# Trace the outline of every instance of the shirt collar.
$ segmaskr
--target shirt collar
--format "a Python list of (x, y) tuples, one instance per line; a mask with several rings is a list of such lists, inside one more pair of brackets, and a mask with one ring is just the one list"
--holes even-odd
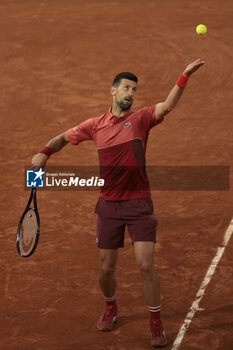
[(112, 106), (110, 106), (106, 114), (107, 114), (108, 119), (110, 120), (114, 119), (114, 117), (118, 119), (124, 118), (124, 119), (130, 114), (134, 112), (132, 110), (128, 110), (123, 116), (119, 118), (113, 115), (112, 112)]

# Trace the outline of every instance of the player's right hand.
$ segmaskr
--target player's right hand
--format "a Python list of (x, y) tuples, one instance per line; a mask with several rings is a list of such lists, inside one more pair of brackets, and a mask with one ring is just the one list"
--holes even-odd
[(33, 170), (37, 170), (41, 168), (45, 168), (44, 167), (48, 158), (45, 154), (41, 153), (37, 153), (39, 154), (34, 155), (31, 162), (32, 162), (32, 168)]

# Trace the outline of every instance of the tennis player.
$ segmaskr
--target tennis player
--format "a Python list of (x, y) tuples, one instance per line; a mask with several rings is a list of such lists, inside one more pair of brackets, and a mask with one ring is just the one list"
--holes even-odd
[(115, 274), (118, 256), (118, 249), (124, 245), (124, 233), (126, 224), (134, 246), (136, 261), (143, 278), (143, 289), (150, 316), (150, 341), (153, 348), (167, 345), (167, 340), (160, 316), (160, 281), (154, 263), (154, 245), (156, 241), (156, 228), (157, 222), (153, 212), (153, 206), (148, 178), (146, 173), (145, 160), (146, 146), (150, 129), (162, 122), (167, 114), (172, 111), (181, 97), (189, 78), (205, 61), (198, 59), (187, 66), (178, 79), (175, 85), (164, 102), (134, 111), (131, 110), (137, 91), (138, 79), (134, 74), (126, 72), (118, 74), (113, 81), (111, 92), (113, 100), (112, 105), (107, 112), (97, 117), (91, 118), (61, 134), (52, 139), (41, 151), (32, 158), (32, 165), (33, 169), (44, 167), (51, 154), (59, 151), (69, 142), (74, 145), (86, 140), (93, 140), (98, 150), (101, 169), (101, 177), (106, 181), (101, 191), (95, 210), (97, 217), (97, 244), (99, 251), (101, 265), (99, 277), (99, 282), (106, 304), (105, 309), (98, 321), (97, 328), (101, 331), (107, 331), (112, 330), (118, 316), (118, 307), (116, 301), (116, 292), (117, 284)]

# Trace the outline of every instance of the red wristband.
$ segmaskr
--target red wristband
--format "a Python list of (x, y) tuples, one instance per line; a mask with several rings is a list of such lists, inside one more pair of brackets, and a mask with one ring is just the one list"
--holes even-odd
[(47, 146), (46, 146), (41, 150), (40, 149), (39, 153), (43, 153), (44, 154), (49, 158), (53, 152), (51, 148)]
[(176, 83), (176, 86), (177, 84), (180, 88), (184, 88), (185, 87), (187, 83), (189, 78), (188, 76), (184, 76), (183, 73), (182, 73), (178, 79)]

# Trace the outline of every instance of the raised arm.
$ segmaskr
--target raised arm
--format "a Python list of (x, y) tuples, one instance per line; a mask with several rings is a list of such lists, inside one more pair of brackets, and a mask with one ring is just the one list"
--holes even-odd
[(60, 151), (69, 141), (67, 136), (67, 132), (65, 132), (50, 140), (46, 146), (38, 153), (33, 156), (32, 161), (32, 169), (36, 169), (43, 168), (45, 165), (50, 155), (53, 153)]
[(156, 105), (155, 116), (156, 121), (161, 121), (164, 117), (166, 115), (173, 110), (179, 100), (183, 94), (184, 88), (191, 74), (192, 74), (204, 64), (205, 64), (205, 60), (197, 59), (186, 67), (186, 68), (179, 78), (175, 85), (164, 102), (161, 102)]

